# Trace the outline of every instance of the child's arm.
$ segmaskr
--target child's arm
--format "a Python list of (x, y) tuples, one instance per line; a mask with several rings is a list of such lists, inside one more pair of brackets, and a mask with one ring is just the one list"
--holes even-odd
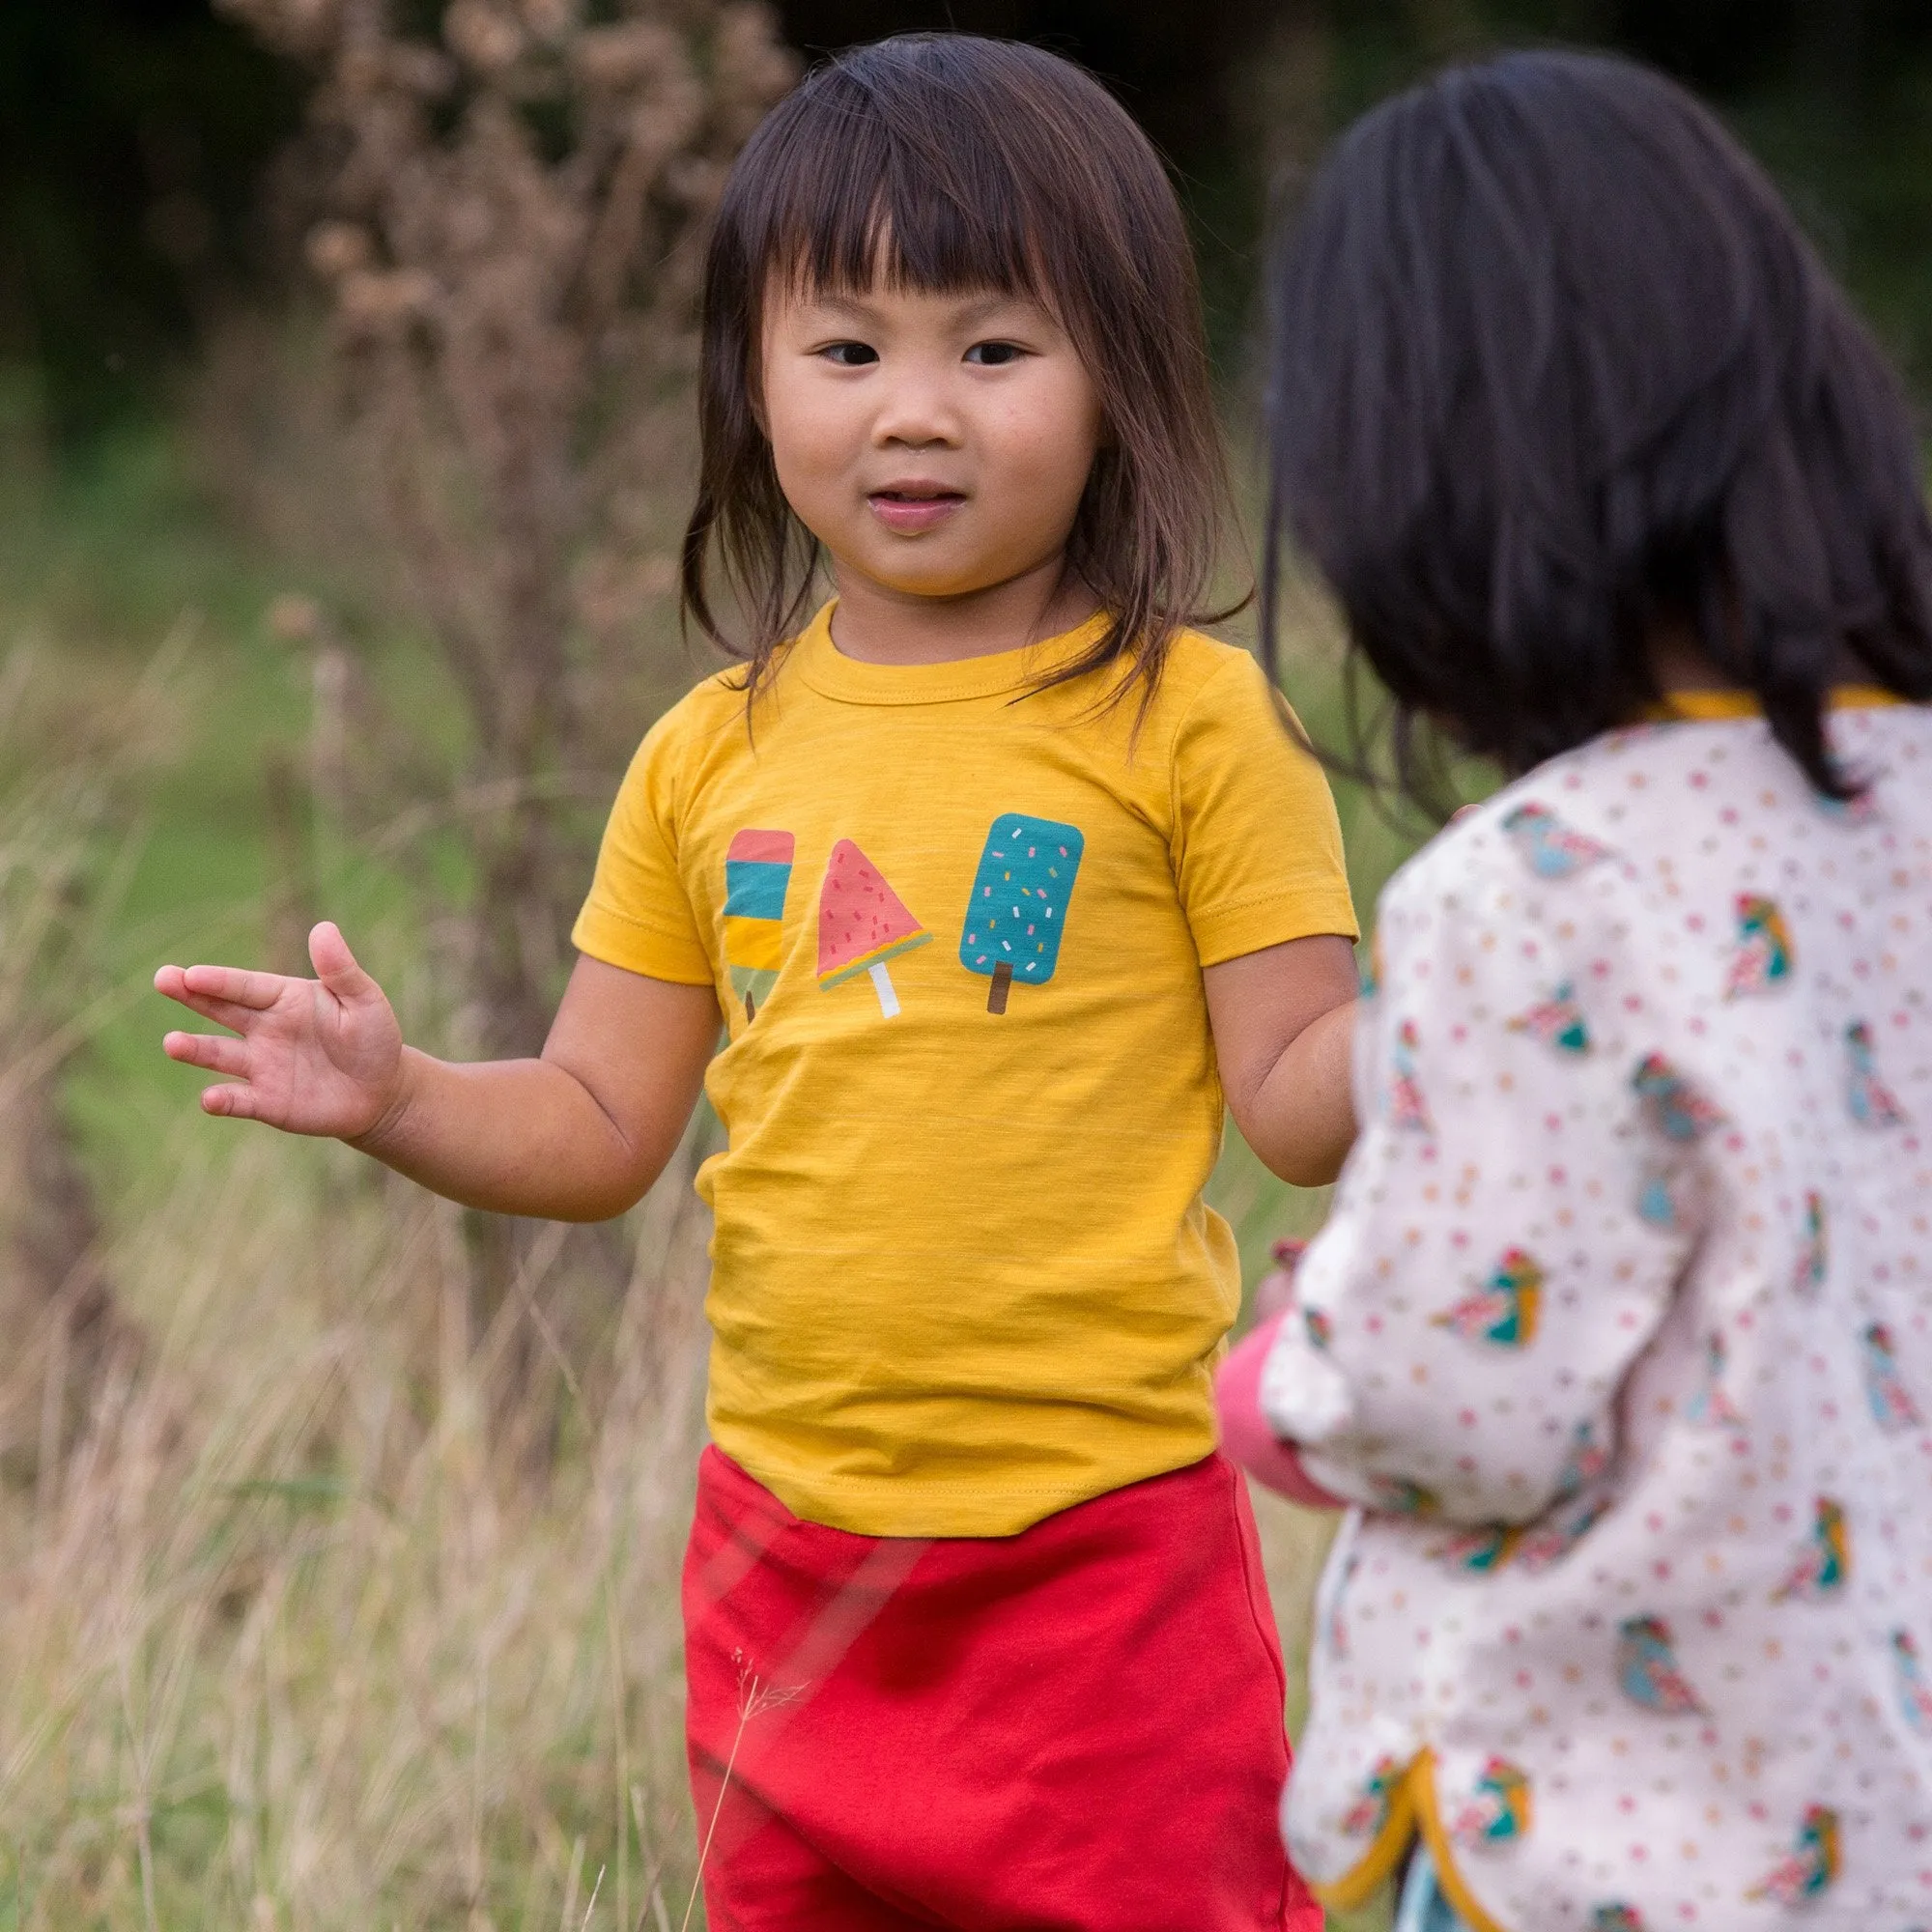
[(1643, 986), (1629, 977), (1627, 934), (1638, 917), (1613, 862), (1542, 879), (1491, 814), (1460, 826), (1396, 880), (1384, 896), (1379, 929), (1385, 973), (1377, 998), (1364, 1003), (1357, 1081), (1364, 1126), (1328, 1220), (1296, 1272), (1301, 1321), (1281, 1325), (1261, 1376), (1261, 1407), (1319, 1485), (1364, 1504), (1476, 1523), (1525, 1523), (1594, 1480), (1615, 1457), (1619, 1390), (1632, 1364), (1654, 1340), (1703, 1221), (1708, 1177), (1697, 1138), (1659, 1132), (1645, 1111), (1640, 1076), (1655, 1049)]
[(156, 990), (240, 1037), (171, 1032), (163, 1048), (174, 1060), (233, 1077), (202, 1094), (204, 1111), (305, 1134), (339, 1137), (440, 1194), (493, 1211), (566, 1220), (602, 1220), (622, 1212), (647, 1190), (679, 1142), (716, 1043), (720, 1020), (712, 989), (650, 979), (586, 957), (580, 958), (540, 1058), (468, 1065), (441, 1062), (405, 1046), (389, 1003), (331, 923), (310, 935), (316, 980), (213, 966), (162, 967)]
[(1204, 978), (1222, 1085), (1236, 1124), (1254, 1151), (1278, 1177), (1302, 1187), (1334, 1180), (1357, 1130), (1350, 1094), (1350, 1065), (1358, 982), (1352, 945), (1344, 937), (1322, 934), (1292, 941), (1206, 968)]

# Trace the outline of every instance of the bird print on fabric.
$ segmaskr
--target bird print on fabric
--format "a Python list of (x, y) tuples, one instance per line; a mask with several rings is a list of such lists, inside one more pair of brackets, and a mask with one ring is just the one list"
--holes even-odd
[(1790, 978), (1794, 956), (1789, 929), (1776, 901), (1758, 895), (1743, 894), (1735, 900), (1739, 936), (1726, 975), (1725, 999), (1773, 991)]
[(1727, 1346), (1721, 1334), (1714, 1331), (1705, 1342), (1703, 1378), (1687, 1403), (1685, 1412), (1686, 1420), (1693, 1426), (1741, 1430), (1745, 1427), (1744, 1417), (1724, 1389), (1723, 1380), (1727, 1363)]
[(1349, 1631), (1345, 1613), (1348, 1590), (1359, 1566), (1359, 1556), (1351, 1549), (1343, 1562), (1341, 1570), (1331, 1585), (1324, 1585), (1327, 1606), (1322, 1634), (1330, 1657), (1337, 1662), (1347, 1661), (1350, 1654)]
[(1645, 1170), (1640, 1179), (1635, 1206), (1639, 1218), (1649, 1225), (1666, 1231), (1675, 1231), (1683, 1225), (1684, 1219), (1678, 1197), (1678, 1177), (1672, 1169), (1653, 1164)]
[(1888, 1128), (1901, 1124), (1906, 1118), (1902, 1107), (1876, 1072), (1875, 1050), (1869, 1027), (1864, 1021), (1854, 1021), (1846, 1028), (1847, 1072), (1847, 1099), (1852, 1118), (1861, 1125), (1875, 1128)]
[(1899, 1708), (1908, 1726), (1918, 1735), (1932, 1737), (1932, 1682), (1927, 1681), (1916, 1640), (1909, 1630), (1901, 1627), (1891, 1632), (1890, 1642), (1896, 1677)]
[(1514, 1552), (1514, 1562), (1523, 1571), (1533, 1575), (1547, 1571), (1567, 1556), (1608, 1512), (1614, 1499), (1608, 1492), (1599, 1492), (1552, 1514), (1536, 1527), (1524, 1531)]
[(1705, 1714), (1707, 1707), (1683, 1674), (1675, 1656), (1673, 1635), (1667, 1623), (1656, 1616), (1644, 1615), (1621, 1621), (1616, 1657), (1617, 1679), (1626, 1696), (1643, 1709), (1669, 1716)]
[(1924, 1427), (1924, 1417), (1900, 1376), (1895, 1342), (1888, 1325), (1875, 1321), (1864, 1328), (1861, 1339), (1865, 1390), (1870, 1412), (1879, 1428), (1889, 1435)]
[(1331, 1347), (1333, 1336), (1332, 1319), (1324, 1310), (1314, 1307), (1304, 1307), (1302, 1315), (1304, 1328), (1312, 1349), (1325, 1352)]
[(1350, 1837), (1378, 1838), (1389, 1820), (1402, 1775), (1401, 1768), (1392, 1756), (1382, 1755), (1377, 1760), (1363, 1787), (1341, 1818), (1341, 1831)]
[(1795, 1288), (1802, 1295), (1813, 1296), (1822, 1289), (1828, 1272), (1829, 1253), (1827, 1211), (1823, 1197), (1813, 1189), (1806, 1194), (1804, 1229), (1794, 1279)]
[(1595, 1422), (1587, 1418), (1577, 1425), (1573, 1435), (1571, 1447), (1557, 1478), (1556, 1496), (1558, 1500), (1568, 1500), (1606, 1472), (1610, 1462), (1610, 1451), (1600, 1435)]
[(1534, 1339), (1540, 1316), (1544, 1272), (1533, 1257), (1521, 1247), (1512, 1247), (1503, 1254), (1486, 1284), (1430, 1319), (1434, 1325), (1445, 1327), (1462, 1336), (1506, 1348), (1525, 1348)]
[(1367, 1479), (1375, 1497), (1374, 1507), (1382, 1513), (1405, 1517), (1423, 1518), (1435, 1515), (1440, 1510), (1440, 1500), (1434, 1492), (1408, 1479), (1371, 1471)]
[(1636, 1908), (1622, 1902), (1609, 1902), (1595, 1906), (1589, 1923), (1589, 1932), (1647, 1932), (1644, 1919)]
[(1793, 1850), (1745, 1894), (1748, 1901), (1770, 1900), (1782, 1905), (1795, 1905), (1820, 1896), (1840, 1873), (1839, 1823), (1836, 1811), (1812, 1804), (1804, 1812)]
[(1502, 828), (1515, 843), (1524, 861), (1538, 877), (1550, 880), (1571, 877), (1608, 856), (1608, 847), (1566, 826), (1549, 808), (1531, 802), (1513, 809), (1502, 820)]
[(1432, 1131), (1432, 1120), (1417, 1078), (1416, 1065), (1419, 1037), (1413, 1021), (1405, 1020), (1399, 1030), (1392, 1053), (1393, 1077), (1388, 1097), (1390, 1124), (1398, 1130)]
[(1510, 1559), (1522, 1536), (1521, 1529), (1501, 1525), (1491, 1525), (1464, 1531), (1434, 1547), (1430, 1552), (1433, 1557), (1467, 1574), (1489, 1574), (1503, 1567)]
[(1694, 1142), (1726, 1122), (1722, 1112), (1699, 1092), (1662, 1054), (1651, 1053), (1640, 1062), (1631, 1081), (1651, 1124), (1667, 1139), (1680, 1144)]
[(1526, 1035), (1566, 1055), (1577, 1057), (1587, 1055), (1591, 1043), (1587, 1023), (1575, 996), (1573, 983), (1566, 980), (1557, 986), (1549, 997), (1508, 1021), (1510, 1031)]
[(1490, 1756), (1471, 1795), (1463, 1801), (1448, 1821), (1449, 1836), (1467, 1846), (1499, 1845), (1523, 1837), (1530, 1829), (1532, 1809), (1530, 1781), (1522, 1769), (1497, 1755)]
[(1779, 1602), (1800, 1599), (1818, 1601), (1834, 1595), (1849, 1579), (1851, 1561), (1849, 1531), (1841, 1502), (1822, 1495), (1815, 1500), (1813, 1526), (1804, 1551), (1776, 1590), (1772, 1601)]

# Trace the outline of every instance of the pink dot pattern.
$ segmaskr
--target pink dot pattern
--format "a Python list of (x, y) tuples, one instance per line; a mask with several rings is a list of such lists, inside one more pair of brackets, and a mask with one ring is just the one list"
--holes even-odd
[(1932, 712), (1876, 705), (1834, 714), (1836, 744), (1872, 791), (1851, 810), (1821, 805), (1756, 719), (1662, 724), (1605, 737), (1539, 769), (1443, 834), (1392, 881), (1379, 909), (1380, 985), (1365, 1008), (1354, 1070), (1363, 1134), (1296, 1280), (1306, 1319), (1284, 1323), (1262, 1378), (1263, 1406), (1319, 1484), (1357, 1502), (1323, 1577), (1312, 1667), (1313, 1708), (1283, 1815), (1292, 1850), (1311, 1879), (1334, 1886), (1364, 1865), (1399, 1776), (1427, 1750), (1457, 1873), (1488, 1918), (1511, 1932), (1622, 1926), (1902, 1932), (1932, 1925)]

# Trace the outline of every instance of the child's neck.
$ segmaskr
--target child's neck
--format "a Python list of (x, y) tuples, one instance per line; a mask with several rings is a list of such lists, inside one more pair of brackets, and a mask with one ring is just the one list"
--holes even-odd
[(999, 583), (949, 596), (927, 595), (891, 585), (834, 561), (832, 573), (838, 600), (832, 626), (834, 643), (841, 655), (866, 663), (911, 667), (978, 658), (1014, 650), (1059, 636), (1084, 622), (1096, 609), (1093, 592), (1067, 570), (1063, 554)]

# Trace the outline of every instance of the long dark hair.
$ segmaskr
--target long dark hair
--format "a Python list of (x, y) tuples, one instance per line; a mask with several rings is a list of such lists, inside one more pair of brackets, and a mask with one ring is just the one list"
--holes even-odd
[(1647, 647), (1660, 623), (1688, 624), (1722, 673), (1755, 693), (1774, 734), (1820, 792), (1842, 799), (1857, 787), (1830, 755), (1822, 713), (1847, 658), (1875, 683), (1907, 699), (1932, 698), (1932, 548), (1913, 430), (1898, 383), (1765, 176), (1707, 110), (1670, 80), (1621, 58), (1525, 51), (1449, 71), (1357, 122), (1327, 163), (1272, 270), (1271, 482), (1263, 625), (1271, 651), (1284, 538), (1295, 539), (1339, 594), (1353, 643), (1394, 698), (1400, 776), (1417, 790), (1413, 724), (1427, 716), (1465, 749), (1519, 773), (1639, 714), (1659, 697)]
[[(1176, 630), (1197, 617), (1217, 556), (1227, 497), (1194, 265), (1176, 197), (1157, 156), (1128, 114), (1083, 70), (1033, 46), (961, 35), (902, 35), (842, 55), (818, 68), (764, 120), (735, 164), (724, 194), (706, 260), (699, 397), (702, 454), (699, 489), (682, 547), (682, 593), (687, 619), (747, 666), (746, 688), (754, 693), (806, 611), (817, 546), (787, 506), (753, 406), (764, 300), (775, 280), (842, 294), (883, 283), (925, 293), (986, 289), (1036, 298), (1065, 327), (1099, 395), (1106, 426), (1068, 542), (1067, 561), (1112, 621), (1092, 647), (1046, 681), (1059, 683), (1125, 657), (1131, 683), (1151, 692)], [(715, 569), (746, 616), (747, 635), (728, 635), (716, 609)]]

